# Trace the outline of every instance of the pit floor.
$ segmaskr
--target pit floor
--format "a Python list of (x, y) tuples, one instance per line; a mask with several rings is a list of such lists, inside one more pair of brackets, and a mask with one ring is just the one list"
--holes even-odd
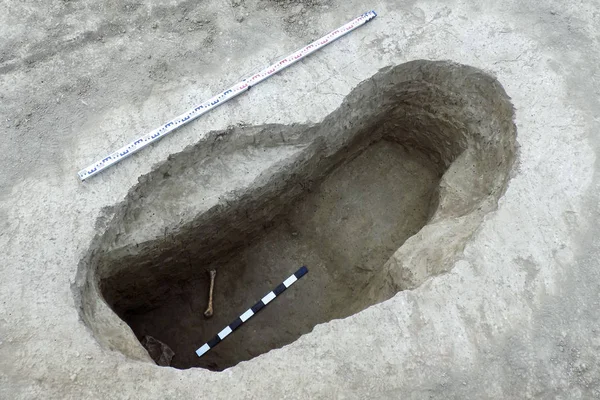
[[(201, 367), (220, 370), (292, 342), (304, 333), (310, 332), (315, 325), (332, 319), (345, 317), (373, 304), (374, 298), (354, 298), (406, 239), (414, 234), (426, 223), (440, 176), (425, 156), (417, 151), (407, 150), (398, 144), (383, 140), (370, 146), (355, 158), (338, 167), (308, 194), (294, 205), (291, 212), (272, 229), (221, 264), (210, 266), (217, 269), (214, 303), (215, 315), (209, 320), (202, 315), (207, 305), (208, 278), (205, 274), (171, 289), (172, 296), (160, 307), (141, 313), (131, 310), (123, 316), (139, 338), (150, 335), (169, 345), (175, 353), (171, 366), (178, 368)], [(212, 337), (303, 264), (309, 268), (309, 274), (202, 358), (196, 357), (195, 350)], [(206, 266), (198, 265), (204, 271)]]

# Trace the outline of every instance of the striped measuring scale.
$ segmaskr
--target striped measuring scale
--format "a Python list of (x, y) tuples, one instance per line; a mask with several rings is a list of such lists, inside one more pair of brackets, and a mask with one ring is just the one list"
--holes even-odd
[(268, 293), (252, 307), (247, 310), (206, 343), (196, 350), (197, 357), (202, 357), (207, 352), (214, 347), (245, 322), (261, 310), (268, 304), (298, 280), (308, 273), (307, 267), (303, 266), (281, 283), (275, 289)]

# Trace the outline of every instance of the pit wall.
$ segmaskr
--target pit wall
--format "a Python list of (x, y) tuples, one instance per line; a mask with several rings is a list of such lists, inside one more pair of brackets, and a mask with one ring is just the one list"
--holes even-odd
[[(384, 69), (359, 85), (348, 95), (341, 106), (320, 123), (312, 125), (241, 127), (212, 133), (196, 145), (174, 155), (141, 178), (122, 202), (103, 212), (97, 223), (98, 233), (80, 264), (74, 290), (81, 316), (101, 345), (135, 359), (151, 360), (130, 329), (113, 310), (135, 307), (138, 298), (148, 298), (148, 290), (167, 280), (176, 281), (190, 275), (191, 259), (200, 258), (208, 262), (224, 257), (287, 212), (286, 207), (341, 163), (354, 157), (370, 144), (384, 138), (426, 154), (443, 175), (429, 223), (402, 245), (385, 264), (350, 307), (355, 312), (390, 298), (399, 291), (415, 288), (429, 278), (449, 270), (486, 214), (494, 210), (507, 185), (516, 155), (516, 129), (513, 122), (513, 108), (501, 85), (491, 76), (478, 69), (449, 62), (433, 62), (420, 60)], [(244, 165), (253, 172), (241, 178), (235, 166)], [(210, 187), (200, 194), (194, 187), (212, 180)], [(122, 281), (137, 282), (127, 287), (128, 293), (118, 286)], [(159, 302), (166, 293), (153, 293), (154, 301)], [(367, 306), (360, 297), (373, 299)]]

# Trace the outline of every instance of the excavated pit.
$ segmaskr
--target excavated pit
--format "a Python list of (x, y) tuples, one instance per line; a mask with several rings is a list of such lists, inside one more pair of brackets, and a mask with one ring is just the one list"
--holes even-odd
[[(149, 336), (167, 344), (175, 353), (169, 365), (176, 368), (201, 367), (219, 371), (290, 343), (320, 323), (349, 316), (393, 296), (398, 291), (414, 288), (430, 277), (449, 270), (486, 213), (494, 209), (507, 184), (515, 155), (515, 133), (512, 104), (495, 78), (471, 67), (445, 62), (417, 61), (386, 69), (359, 85), (346, 99), (341, 107), (317, 125), (241, 127), (214, 133), (200, 143), (172, 157), (143, 178), (127, 197), (98, 221), (102, 229), (80, 267), (77, 290), (83, 318), (101, 343), (134, 358), (145, 358), (140, 342)], [(308, 266), (310, 273), (200, 359), (194, 352), (198, 348), (302, 265)], [(210, 269), (217, 269), (213, 318), (203, 317), (207, 304)]]
[[(184, 282), (163, 281), (151, 291), (170, 292), (155, 307), (143, 304), (139, 307), (121, 306), (118, 294), (110, 296), (115, 309), (131, 327), (139, 338), (149, 335), (167, 343), (176, 354), (171, 365), (177, 368), (186, 368), (195, 366), (222, 369), (291, 342), (317, 324), (353, 314), (354, 296), (370, 282), (373, 271), (380, 269), (397, 248), (425, 224), (431, 210), (431, 201), (441, 175), (423, 154), (405, 149), (397, 143), (382, 140), (365, 149), (357, 157), (338, 167), (289, 206), (287, 213), (269, 222), (258, 234), (244, 238), (244, 246), (214, 261), (192, 260), (196, 266)], [(198, 358), (194, 351), (302, 265), (308, 266), (310, 273), (296, 285), (202, 358)], [(214, 298), (214, 316), (209, 320), (202, 315), (207, 305), (208, 274), (203, 271), (213, 268), (217, 270)], [(123, 277), (107, 284), (114, 290), (127, 292), (133, 283)], [(370, 305), (370, 299), (365, 298), (361, 308)]]

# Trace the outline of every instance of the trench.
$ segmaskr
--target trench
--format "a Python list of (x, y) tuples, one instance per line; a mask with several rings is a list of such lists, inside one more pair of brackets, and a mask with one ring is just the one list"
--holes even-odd
[[(210, 134), (208, 139), (173, 156), (144, 177), (123, 202), (114, 207), (86, 257), (80, 265), (78, 291), (83, 318), (100, 342), (129, 356), (139, 355), (142, 342), (157, 364), (182, 369), (198, 367), (219, 371), (291, 343), (320, 323), (349, 316), (392, 297), (399, 291), (416, 288), (425, 280), (449, 270), (486, 213), (493, 211), (508, 183), (517, 148), (512, 105), (498, 81), (476, 68), (446, 62), (415, 61), (383, 70), (351, 91), (341, 107), (318, 124), (308, 125), (241, 127)], [(308, 274), (201, 358), (194, 352), (273, 288), (304, 264), (310, 269)], [(206, 319), (210, 270), (216, 270), (213, 317)], [(169, 347), (168, 355), (147, 344), (150, 337)]]

